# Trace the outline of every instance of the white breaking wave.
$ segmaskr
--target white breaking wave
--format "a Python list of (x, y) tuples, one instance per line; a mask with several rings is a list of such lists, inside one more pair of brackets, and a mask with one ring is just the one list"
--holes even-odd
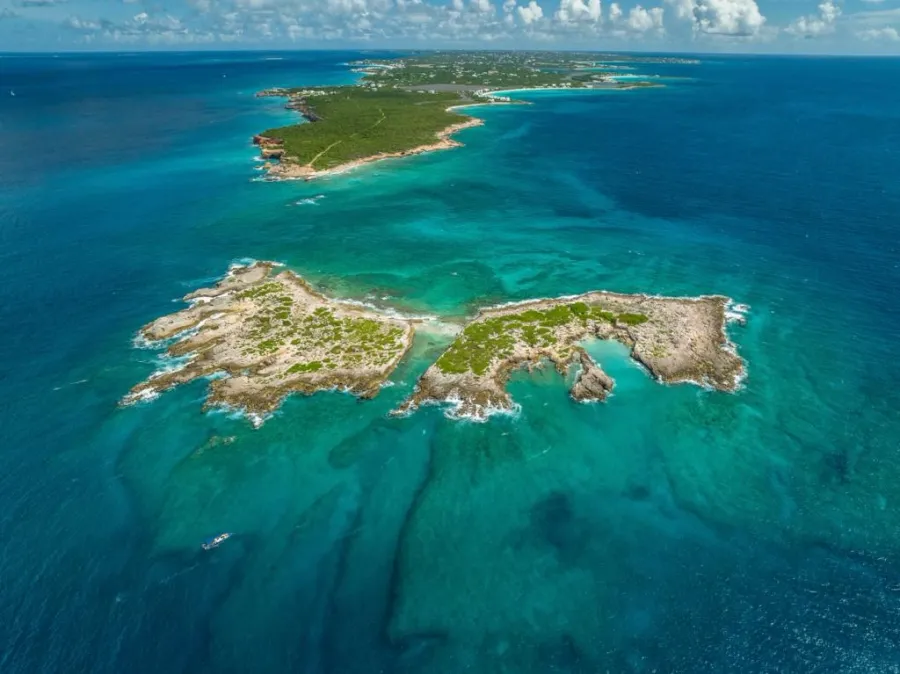
[(294, 205), (317, 205), (317, 202), (326, 197), (324, 196), (326, 195), (320, 194), (313, 197), (302, 199), (295, 202), (294, 201)]

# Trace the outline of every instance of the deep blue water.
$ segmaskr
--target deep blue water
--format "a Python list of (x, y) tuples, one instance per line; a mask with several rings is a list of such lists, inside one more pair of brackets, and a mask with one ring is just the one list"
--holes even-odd
[[(293, 119), (277, 100), (252, 97), (266, 86), (350, 82), (352, 53), (277, 53), (3, 56), (0, 65), (0, 659), (1, 672), (303, 672), (350, 674), (376, 672), (879, 672), (900, 672), (900, 366), (898, 362), (900, 255), (900, 100), (898, 59), (703, 57), (702, 65), (641, 65), (640, 71), (668, 76), (664, 89), (618, 92), (518, 94), (534, 105), (479, 109), (487, 124), (459, 135), (465, 148), (366, 167), (358, 172), (310, 184), (257, 182), (251, 134)], [(678, 294), (722, 293), (751, 305), (748, 325), (730, 330), (750, 369), (745, 388), (733, 395), (654, 384), (616, 344), (591, 347), (617, 382), (616, 395), (600, 407), (572, 404), (554, 372), (519, 373), (510, 387), (523, 412), (485, 424), (455, 423), (433, 408), (401, 420), (385, 416), (447, 342), (425, 334), (379, 398), (363, 403), (337, 393), (292, 399), (258, 431), (241, 418), (202, 412), (202, 382), (136, 407), (118, 409), (120, 396), (162, 364), (155, 352), (133, 347), (135, 331), (241, 258), (279, 259), (334, 295), (383, 299), (400, 310), (459, 316), (487, 303), (597, 289)], [(199, 543), (222, 530), (236, 533), (223, 547), (205, 553)]]

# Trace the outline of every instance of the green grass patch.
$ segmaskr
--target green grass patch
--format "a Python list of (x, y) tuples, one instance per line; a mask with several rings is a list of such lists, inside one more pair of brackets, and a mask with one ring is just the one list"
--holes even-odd
[(323, 368), (323, 363), (320, 361), (311, 361), (313, 362), (297, 363), (291, 366), (285, 373), (289, 375), (292, 374), (317, 372)]
[(281, 344), (280, 340), (274, 339), (267, 339), (257, 344), (257, 350), (260, 354), (269, 353), (277, 351)]
[(259, 286), (242, 291), (238, 297), (244, 299), (257, 299), (266, 295), (269, 295), (282, 290), (281, 284), (274, 282), (270, 282)]
[[(436, 366), (443, 372), (450, 374), (459, 374), (471, 372), (477, 375), (483, 375), (495, 360), (510, 356), (517, 341), (533, 348), (549, 348), (558, 344), (557, 329), (574, 322), (586, 327), (588, 321), (618, 323), (629, 325), (638, 325), (649, 320), (646, 315), (633, 313), (616, 314), (585, 302), (575, 302), (568, 304), (560, 304), (544, 310), (530, 309), (517, 313), (490, 318), (469, 324), (436, 362)], [(571, 349), (564, 349), (564, 358), (571, 355)]]
[(646, 315), (633, 313), (621, 313), (616, 317), (616, 321), (631, 326), (639, 325), (646, 322), (650, 319)]

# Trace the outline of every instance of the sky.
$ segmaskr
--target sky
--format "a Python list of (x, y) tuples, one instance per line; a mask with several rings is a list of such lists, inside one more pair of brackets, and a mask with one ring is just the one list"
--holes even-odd
[(450, 48), (594, 49), (603, 50), (855, 54), (900, 54), (900, 0), (629, 0), (347, 0), (0, 0), (0, 51), (201, 49)]

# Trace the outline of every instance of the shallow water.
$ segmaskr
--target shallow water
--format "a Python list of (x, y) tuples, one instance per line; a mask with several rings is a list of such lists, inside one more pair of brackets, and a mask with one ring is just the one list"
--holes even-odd
[[(459, 134), (466, 148), (368, 166), (354, 173), (308, 184), (254, 182), (252, 133), (293, 119), (277, 100), (252, 97), (267, 85), (349, 82), (351, 53), (266, 54), (3, 57), (0, 107), (0, 173), (3, 454), (0, 467), (1, 669), (5, 672), (372, 672), (892, 672), (900, 633), (898, 365), (893, 355), (900, 317), (894, 291), (900, 278), (895, 216), (900, 210), (900, 94), (883, 85), (900, 75), (897, 60), (709, 58), (700, 66), (641, 66), (671, 78), (666, 88), (636, 91), (519, 93), (534, 105), (478, 109), (488, 124)], [(260, 430), (228, 413), (201, 413), (205, 384), (198, 382), (131, 409), (115, 407), (122, 394), (160, 365), (156, 353), (132, 346), (135, 330), (241, 258), (279, 259), (334, 295), (455, 319), (484, 304), (597, 289), (684, 295), (720, 293), (751, 305), (747, 326), (729, 328), (750, 369), (744, 390), (732, 395), (654, 383), (616, 344), (590, 345), (618, 386), (604, 405), (576, 405), (553, 370), (516, 374), (510, 388), (521, 413), (480, 424), (452, 422), (433, 407), (401, 420), (386, 416), (450, 338), (425, 332), (378, 399), (362, 403), (335, 392), (291, 399)], [(201, 541), (224, 530), (236, 535), (213, 552), (201, 551)]]

